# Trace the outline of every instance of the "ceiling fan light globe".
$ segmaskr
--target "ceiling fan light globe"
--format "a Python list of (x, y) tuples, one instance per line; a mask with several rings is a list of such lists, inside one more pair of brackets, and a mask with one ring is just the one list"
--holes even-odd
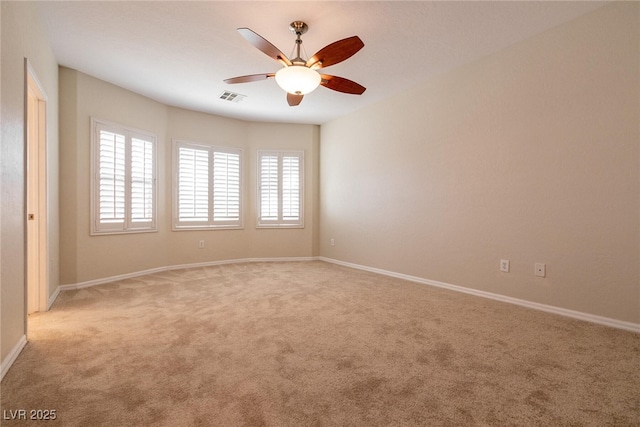
[(309, 93), (316, 89), (320, 85), (321, 79), (320, 74), (316, 71), (309, 68), (303, 65), (293, 65), (281, 69), (276, 72), (275, 77), (277, 84), (284, 90), (289, 93), (297, 95), (304, 95)]

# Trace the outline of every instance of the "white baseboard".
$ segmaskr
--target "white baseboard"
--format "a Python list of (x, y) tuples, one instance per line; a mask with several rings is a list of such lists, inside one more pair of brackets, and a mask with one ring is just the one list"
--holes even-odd
[(464, 287), (408, 275), (380, 269), (346, 262), (324, 257), (318, 257), (319, 260), (356, 269), (367, 271), (405, 280), (418, 283), (442, 288), (486, 298), (534, 309), (589, 322), (638, 333), (640, 333), (640, 324), (605, 317), (549, 305), (529, 301), (484, 291)]
[(227, 260), (213, 261), (198, 263), (177, 265), (166, 267), (166, 271), (179, 269), (214, 266), (219, 265), (224, 265), (244, 263), (267, 262), (280, 262), (311, 261), (318, 260), (318, 257), (281, 257), (277, 258), (247, 258)]
[(314, 261), (319, 260), (347, 267), (371, 272), (422, 284), (433, 286), (495, 300), (564, 316), (589, 322), (634, 332), (640, 334), (640, 324), (605, 317), (558, 307), (515, 298), (507, 296), (413, 276), (324, 257), (283, 257), (281, 258), (248, 258), (214, 261), (168, 266), (151, 269), (82, 282), (75, 284), (60, 285), (49, 301), (48, 307), (51, 306), (61, 291), (79, 289), (160, 272), (180, 269), (232, 264), (258, 262)]
[(90, 280), (74, 284), (61, 285), (57, 288), (61, 291), (75, 290), (84, 288), (108, 283), (116, 281), (128, 279), (150, 274), (167, 271), (172, 268), (166, 267), (161, 267), (129, 273), (97, 279)]
[(12, 349), (5, 359), (0, 365), (0, 382), (4, 377), (5, 375), (11, 367), (25, 346), (27, 342), (26, 335), (22, 335), (16, 344)]
[[(212, 261), (197, 263), (185, 264), (161, 267), (129, 273), (98, 279), (91, 280), (74, 284), (60, 285), (54, 294), (56, 299), (60, 291), (75, 290), (126, 279), (133, 278), (150, 274), (180, 269), (233, 264), (259, 262), (279, 262), (302, 261), (309, 261), (318, 260), (318, 257), (281, 257), (279, 258), (247, 258), (226, 260)], [(54, 297), (49, 306), (55, 301)]]
[(51, 296), (50, 296), (48, 301), (46, 311), (50, 310), (51, 307), (57, 298), (61, 290), (59, 285)]

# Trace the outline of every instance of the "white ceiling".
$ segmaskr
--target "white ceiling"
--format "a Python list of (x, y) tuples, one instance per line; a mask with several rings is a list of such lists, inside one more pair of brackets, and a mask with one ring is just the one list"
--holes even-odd
[[(395, 94), (439, 74), (488, 55), (603, 6), (606, 2), (440, 1), (341, 1), (279, 1), (151, 1), (129, 2), (68, 1), (64, 2), (40, 2), (38, 6), (55, 55), (60, 65), (75, 69), (169, 105), (245, 120), (320, 124)], [(344, 94), (321, 87), (306, 96), (298, 107), (288, 107), (284, 93), (273, 79), (257, 82), (229, 85), (222, 80), (235, 76), (278, 71), (280, 65), (252, 46), (237, 33), (236, 27), (249, 27), (288, 55), (293, 51), (294, 37), (287, 27), (293, 20), (304, 20), (311, 28), (302, 38), (309, 57), (325, 45), (356, 34), (364, 41), (365, 47), (345, 62), (323, 69), (323, 73), (336, 75), (356, 81), (368, 89), (362, 96)], [(221, 93), (228, 90), (247, 96), (242, 102), (234, 103), (219, 99)]]

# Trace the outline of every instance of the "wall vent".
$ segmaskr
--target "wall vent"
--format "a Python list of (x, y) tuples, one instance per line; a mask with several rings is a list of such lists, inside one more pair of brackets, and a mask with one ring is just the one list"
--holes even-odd
[(241, 101), (245, 98), (246, 98), (246, 95), (244, 95), (227, 91), (223, 91), (219, 97), (220, 99), (225, 100), (232, 102), (237, 103)]

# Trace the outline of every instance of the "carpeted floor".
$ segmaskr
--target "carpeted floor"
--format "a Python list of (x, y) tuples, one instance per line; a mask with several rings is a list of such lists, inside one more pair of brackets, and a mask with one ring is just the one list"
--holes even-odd
[(62, 293), (50, 311), (30, 317), (30, 341), (1, 383), (2, 425), (39, 425), (31, 421), (6, 420), (14, 410), (56, 410), (56, 420), (40, 424), (74, 426), (209, 426), (323, 426), (594, 425), (640, 425), (640, 335), (462, 294), (317, 261), (239, 264), (178, 270)]

